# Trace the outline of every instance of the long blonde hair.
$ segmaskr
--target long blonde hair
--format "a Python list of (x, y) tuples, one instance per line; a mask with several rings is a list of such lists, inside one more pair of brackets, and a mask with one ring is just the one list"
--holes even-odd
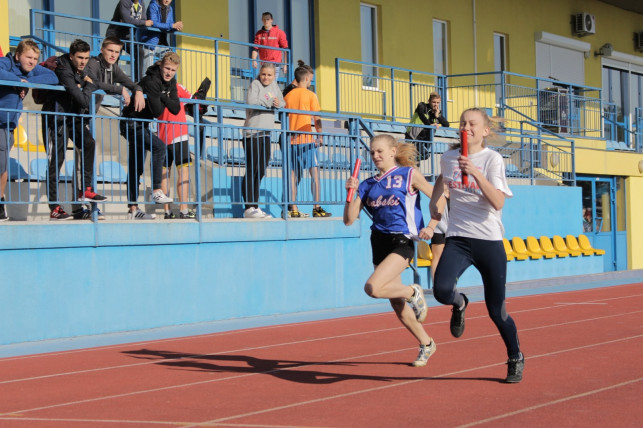
[(396, 148), (395, 162), (401, 166), (414, 167), (418, 167), (418, 152), (414, 144), (406, 143), (396, 139), (392, 136), (387, 134), (381, 134), (374, 137), (371, 141), (371, 143), (380, 140), (382, 140), (388, 144), (392, 148)]
[[(484, 109), (476, 107), (466, 109), (462, 112), (460, 118), (460, 122), (461, 122), (465, 113), (472, 111), (480, 113), (483, 119), (484, 126), (490, 128), (489, 134), (486, 138), (492, 137), (496, 133), (493, 131), (499, 127), (498, 119), (494, 118), (490, 118), (486, 111)], [(448, 145), (450, 149), (459, 149), (461, 145), (460, 142)], [(485, 139), (482, 141), (482, 147), (486, 147)]]

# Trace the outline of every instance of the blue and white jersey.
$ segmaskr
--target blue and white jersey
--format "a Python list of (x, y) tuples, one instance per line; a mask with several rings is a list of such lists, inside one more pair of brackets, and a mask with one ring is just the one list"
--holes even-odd
[(373, 224), (370, 229), (389, 234), (403, 234), (409, 238), (415, 238), (424, 226), (420, 205), (420, 196), (418, 191), (411, 188), (411, 179), (414, 169), (410, 167), (400, 167), (396, 166), (380, 176), (374, 176), (360, 183), (358, 191), (365, 208), (373, 217)]

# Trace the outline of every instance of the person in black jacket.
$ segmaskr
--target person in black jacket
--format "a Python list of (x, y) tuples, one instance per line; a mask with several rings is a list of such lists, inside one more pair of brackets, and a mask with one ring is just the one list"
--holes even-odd
[[(78, 189), (78, 202), (104, 202), (107, 198), (94, 192), (93, 187), (94, 177), (95, 141), (89, 128), (89, 118), (70, 115), (63, 115), (57, 114), (48, 116), (46, 120), (47, 125), (48, 181), (50, 216), (50, 220), (65, 220), (71, 217), (64, 211), (58, 202), (58, 183), (60, 170), (64, 162), (68, 139), (72, 139), (75, 146), (82, 154), (81, 168), (83, 172)], [(44, 111), (82, 115), (88, 114), (93, 91), (97, 89), (93, 81), (86, 73), (86, 66), (90, 57), (90, 47), (88, 43), (77, 38), (71, 43), (69, 53), (58, 58), (55, 71), (60, 83), (65, 88), (65, 92), (55, 91), (51, 101), (42, 106)]]
[[(431, 92), (429, 99), (426, 103), (422, 102), (418, 103), (413, 117), (411, 123), (415, 124), (419, 124), (416, 118), (423, 124), (429, 126), (433, 126), (438, 129), (440, 126), (449, 127), (449, 123), (443, 116), (441, 110), (441, 96), (435, 92)], [(431, 134), (432, 130), (429, 128), (413, 127), (409, 126), (405, 135), (405, 139), (413, 141), (418, 151), (420, 160), (428, 159), (430, 151), (424, 141), (431, 141)]]
[[(130, 90), (134, 99), (134, 110), (139, 113), (145, 106), (145, 99), (143, 93), (142, 88), (134, 82), (130, 78), (118, 65), (118, 60), (123, 47), (123, 42), (116, 37), (106, 37), (102, 43), (100, 54), (95, 57), (90, 58), (87, 67), (88, 74), (98, 88), (111, 95), (118, 95), (123, 97), (123, 105), (128, 106), (131, 101)], [(96, 110), (97, 112), (103, 99), (103, 95), (96, 95)]]
[(123, 117), (131, 119), (121, 121), (120, 128), (121, 134), (129, 141), (128, 180), (129, 218), (133, 220), (149, 220), (154, 219), (156, 215), (150, 215), (139, 209), (137, 203), (139, 188), (140, 177), (143, 173), (146, 154), (146, 150), (152, 150), (152, 185), (153, 189), (152, 200), (158, 204), (172, 203), (172, 199), (165, 195), (161, 189), (162, 175), (162, 169), (165, 163), (166, 151), (166, 144), (150, 131), (148, 121), (133, 120), (140, 119), (154, 120), (159, 117), (166, 107), (173, 114), (177, 114), (181, 107), (177, 92), (175, 75), (180, 64), (180, 58), (175, 52), (167, 52), (160, 61), (148, 68), (145, 75), (139, 84), (147, 98), (147, 102), (144, 109), (137, 112), (133, 103), (124, 108)]

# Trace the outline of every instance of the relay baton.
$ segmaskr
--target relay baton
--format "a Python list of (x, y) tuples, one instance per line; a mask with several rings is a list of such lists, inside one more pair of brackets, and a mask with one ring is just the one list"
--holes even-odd
[[(361, 164), (361, 160), (362, 159), (358, 158), (355, 163), (355, 166), (352, 174), (352, 178), (357, 178), (360, 168)], [(355, 188), (350, 188), (348, 191), (346, 202), (351, 202), (353, 198)]]
[[(468, 142), (467, 140), (468, 134), (466, 130), (462, 130), (460, 131), (461, 135), (461, 152), (462, 156), (467, 157), (468, 157)], [(462, 174), (462, 182), (464, 186), (468, 186), (468, 178), (467, 174), (463, 173)]]

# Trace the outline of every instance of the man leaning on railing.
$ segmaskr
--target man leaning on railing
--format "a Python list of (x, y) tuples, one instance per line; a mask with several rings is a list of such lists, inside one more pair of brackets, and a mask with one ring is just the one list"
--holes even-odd
[[(37, 64), (41, 52), (37, 44), (30, 39), (24, 39), (18, 44), (14, 57), (10, 54), (0, 59), (0, 80), (48, 84), (58, 84), (58, 79), (52, 71)], [(8, 220), (4, 204), (5, 198), (5, 190), (8, 178), (7, 169), (9, 154), (14, 141), (14, 130), (18, 124), (20, 113), (16, 112), (1, 112), (0, 117), (0, 194), (2, 198), (0, 202), (0, 221)], [(23, 100), (29, 88), (0, 86), (0, 108), (6, 108), (19, 110), (23, 109)]]
[(90, 47), (88, 43), (77, 38), (70, 45), (69, 53), (58, 58), (55, 72), (60, 82), (65, 88), (64, 92), (56, 91), (53, 95), (53, 100), (43, 105), (43, 111), (56, 112), (46, 118), (47, 128), (48, 180), (50, 220), (66, 220), (70, 218), (58, 201), (58, 191), (59, 173), (64, 162), (68, 138), (72, 140), (77, 149), (81, 151), (83, 176), (78, 187), (78, 202), (104, 202), (107, 198), (96, 193), (93, 188), (94, 178), (95, 141), (89, 128), (89, 117), (82, 117), (74, 115), (88, 115), (92, 94), (97, 87), (93, 81), (87, 74), (86, 66), (90, 57)]

